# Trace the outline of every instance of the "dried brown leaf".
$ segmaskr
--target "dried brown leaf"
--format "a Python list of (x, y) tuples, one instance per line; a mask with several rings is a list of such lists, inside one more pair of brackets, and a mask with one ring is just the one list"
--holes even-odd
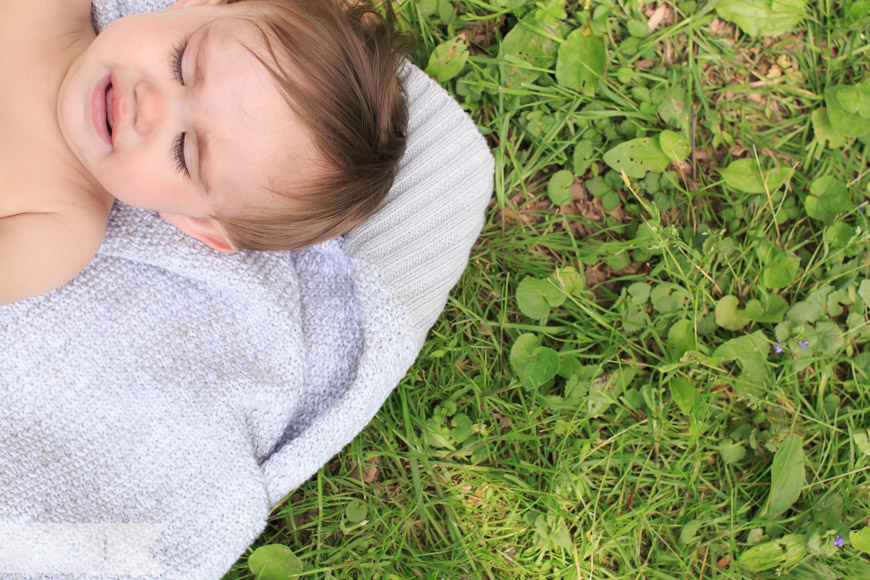
[(670, 9), (667, 4), (660, 4), (650, 17), (647, 23), (649, 33), (654, 32), (658, 26), (664, 22)]

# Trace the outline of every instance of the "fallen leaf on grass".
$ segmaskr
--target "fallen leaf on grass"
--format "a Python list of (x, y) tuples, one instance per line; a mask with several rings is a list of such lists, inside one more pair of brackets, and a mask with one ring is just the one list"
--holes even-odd
[(665, 19), (668, 14), (668, 8), (669, 8), (667, 4), (660, 4), (649, 18), (647, 25), (649, 33), (652, 33)]

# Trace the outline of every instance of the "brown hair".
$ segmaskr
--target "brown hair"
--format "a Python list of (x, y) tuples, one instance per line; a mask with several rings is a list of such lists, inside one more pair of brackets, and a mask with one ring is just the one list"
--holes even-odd
[[(257, 26), (265, 42), (271, 62), (249, 49), (270, 72), (288, 104), (305, 125), (313, 139), (321, 159), (317, 178), (306, 183), (280, 187), (270, 184), (268, 190), (292, 200), (283, 209), (259, 210), (243, 216), (217, 216), (232, 243), (239, 249), (264, 250), (285, 250), (302, 248), (345, 233), (372, 213), (388, 193), (405, 149), (408, 114), (403, 88), (397, 76), (402, 57), (410, 48), (410, 41), (394, 32), (394, 16), (387, 0), (387, 18), (383, 18), (368, 5), (354, 2), (340, 4), (335, 0), (228, 0), (228, 4), (244, 4), (245, 19)], [(288, 71), (281, 61), (292, 63), (293, 71)]]

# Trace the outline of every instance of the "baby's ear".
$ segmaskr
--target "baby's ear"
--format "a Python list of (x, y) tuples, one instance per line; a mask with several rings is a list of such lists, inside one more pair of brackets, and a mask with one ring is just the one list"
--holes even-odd
[(171, 10), (176, 8), (180, 8), (190, 6), (214, 6), (222, 4), (225, 4), (227, 0), (177, 0), (175, 3), (165, 8), (165, 10)]
[(165, 220), (190, 236), (204, 243), (213, 249), (221, 252), (230, 253), (237, 251), (237, 249), (230, 240), (223, 227), (217, 219), (211, 218), (197, 218), (160, 212), (160, 216)]

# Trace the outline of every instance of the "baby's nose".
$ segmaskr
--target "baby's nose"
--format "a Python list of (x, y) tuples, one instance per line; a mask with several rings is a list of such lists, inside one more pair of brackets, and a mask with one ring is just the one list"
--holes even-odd
[(135, 111), (134, 126), (137, 131), (142, 134), (150, 133), (158, 124), (164, 116), (167, 105), (167, 95), (145, 80), (136, 84), (134, 88), (135, 106)]

